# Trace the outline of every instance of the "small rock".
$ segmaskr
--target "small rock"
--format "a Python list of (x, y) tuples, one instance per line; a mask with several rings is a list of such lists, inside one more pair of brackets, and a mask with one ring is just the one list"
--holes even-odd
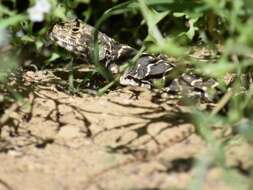
[(75, 126), (64, 126), (66, 127), (62, 127), (59, 132), (58, 134), (60, 138), (61, 137), (66, 139), (70, 139), (75, 138), (81, 135), (80, 132), (79, 128)]

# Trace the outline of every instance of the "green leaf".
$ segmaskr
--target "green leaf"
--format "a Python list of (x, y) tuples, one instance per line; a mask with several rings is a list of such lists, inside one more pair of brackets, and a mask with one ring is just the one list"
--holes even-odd
[(175, 2), (175, 0), (145, 0), (145, 4), (150, 5), (157, 5), (166, 4), (170, 4)]
[(27, 17), (23, 15), (19, 14), (20, 15), (17, 15), (5, 18), (5, 19), (0, 20), (0, 28), (5, 28), (12, 25), (15, 25), (20, 22), (26, 20)]
[(51, 62), (56, 60), (61, 57), (60, 56), (60, 55), (56, 53), (52, 53), (51, 57), (48, 59), (48, 62)]
[(21, 37), (21, 40), (24, 42), (35, 42), (34, 38), (31, 36), (25, 35)]
[(0, 53), (1, 60), (0, 65), (0, 82), (4, 81), (8, 76), (13, 69), (15, 69), (18, 63), (17, 58), (17, 56), (11, 53)]
[(35, 44), (38, 51), (43, 45), (43, 42), (39, 40), (35, 41)]
[(188, 19), (189, 30), (185, 32), (180, 34), (181, 35), (185, 35), (189, 38), (188, 39), (192, 40), (195, 35), (196, 31), (198, 31), (199, 28), (195, 25), (199, 19), (203, 16), (203, 14), (197, 13), (180, 12), (175, 12), (174, 11), (173, 16), (178, 17), (186, 17), (184, 18)]
[(15, 14), (16, 13), (10, 10), (4, 6), (0, 4), (0, 16), (1, 18), (2, 14), (5, 14), (9, 16), (14, 16)]
[(172, 39), (168, 38), (166, 38), (163, 45), (157, 46), (156, 44), (152, 45), (149, 47), (149, 51), (156, 54), (161, 53), (168, 54), (166, 55), (176, 56), (176, 57), (184, 55), (184, 54), (186, 51), (185, 49), (177, 45)]

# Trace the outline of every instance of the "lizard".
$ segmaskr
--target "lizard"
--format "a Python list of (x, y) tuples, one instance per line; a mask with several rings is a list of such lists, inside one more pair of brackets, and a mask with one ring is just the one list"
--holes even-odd
[[(59, 46), (81, 57), (84, 62), (88, 63), (92, 62), (92, 50), (93, 52), (92, 44), (94, 36), (94, 27), (77, 19), (74, 19), (54, 24), (48, 33), (49, 39)], [(122, 85), (141, 86), (149, 88), (153, 88), (154, 79), (162, 79), (169, 75), (169, 73), (177, 68), (176, 64), (169, 62), (166, 56), (162, 55), (155, 55), (144, 52), (138, 57), (134, 66), (127, 69), (120, 78), (120, 84)], [(174, 97), (182, 97), (182, 93), (184, 95), (198, 97), (209, 102), (211, 99), (208, 90), (213, 89), (217, 89), (218, 83), (212, 78), (205, 79), (191, 72), (185, 72), (176, 77), (168, 80), (166, 80), (163, 90)], [(101, 32), (98, 32), (99, 53), (98, 57), (99, 59), (99, 63), (103, 64), (105, 68), (109, 69), (113, 73), (118, 73), (119, 71), (118, 67), (131, 60), (138, 54), (138, 50), (130, 46), (120, 43)]]

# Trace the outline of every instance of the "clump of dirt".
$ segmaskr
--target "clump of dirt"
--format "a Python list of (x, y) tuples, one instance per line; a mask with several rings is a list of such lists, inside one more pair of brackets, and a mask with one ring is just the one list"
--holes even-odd
[[(1, 118), (5, 117), (5, 125), (1, 126), (0, 159), (1, 164), (0, 171), (0, 189), (27, 190), (83, 189), (166, 189), (170, 188), (183, 189), (187, 188), (195, 175), (195, 161), (207, 152), (208, 146), (196, 132), (190, 118), (189, 113), (177, 100), (165, 100), (149, 90), (138, 88), (120, 88), (101, 96), (96, 96), (83, 93), (78, 96), (73, 96), (59, 90), (52, 81), (61, 80), (49, 72), (29, 72), (24, 75), (27, 85), (34, 85), (26, 100), (29, 104), (22, 106), (15, 104), (7, 110)], [(251, 166), (249, 160), (252, 147), (246, 143), (241, 142), (227, 146), (227, 163), (234, 167), (240, 167), (244, 172)], [(230, 184), (224, 183), (222, 171), (216, 166), (209, 166), (205, 174), (204, 189), (231, 189)], [(247, 180), (245, 176), (245, 183), (247, 187)]]

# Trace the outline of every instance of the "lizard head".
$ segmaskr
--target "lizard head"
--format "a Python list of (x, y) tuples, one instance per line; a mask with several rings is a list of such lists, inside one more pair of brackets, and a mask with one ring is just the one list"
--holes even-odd
[(51, 40), (61, 47), (62, 47), (69, 51), (73, 52), (77, 54), (87, 54), (88, 48), (91, 42), (92, 36), (92, 28), (88, 25), (82, 22), (78, 19), (73, 19), (75, 20), (71, 20), (54, 24), (48, 34), (50, 39)]
[[(94, 47), (92, 43), (94, 38), (94, 32), (95, 28), (83, 22), (78, 19), (73, 19), (75, 20), (71, 20), (54, 24), (48, 34), (49, 38), (55, 43), (59, 46), (64, 48), (67, 50), (83, 57), (85, 61), (89, 61), (92, 57), (92, 53), (94, 52)], [(123, 45), (117, 42), (103, 33), (99, 32), (98, 34), (99, 56), (99, 61), (105, 61), (105, 64), (111, 63), (112, 60), (122, 62), (122, 63), (132, 57), (136, 54), (136, 50), (127, 45)]]

